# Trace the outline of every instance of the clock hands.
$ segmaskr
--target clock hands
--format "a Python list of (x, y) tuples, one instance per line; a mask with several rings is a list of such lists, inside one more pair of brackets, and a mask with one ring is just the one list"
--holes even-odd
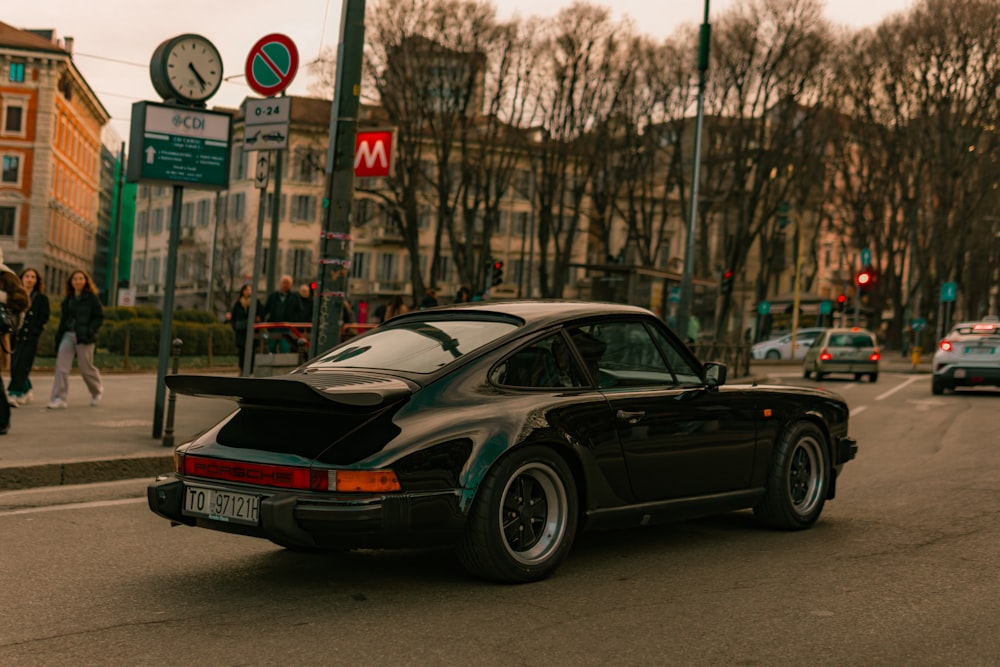
[(193, 64), (194, 63), (189, 62), (188, 67), (194, 74), (198, 81), (203, 91), (206, 89), (207, 84), (204, 78), (200, 74)]

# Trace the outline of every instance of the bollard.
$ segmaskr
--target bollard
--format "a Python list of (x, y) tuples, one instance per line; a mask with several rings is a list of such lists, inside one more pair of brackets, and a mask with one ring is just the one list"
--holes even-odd
[(921, 346), (913, 346), (912, 349), (911, 360), (912, 368), (915, 369), (917, 368), (921, 361), (921, 354), (922, 350)]
[(308, 341), (304, 337), (300, 337), (297, 341), (299, 360), (299, 364), (304, 364), (308, 359)]
[[(166, 420), (162, 443), (163, 447), (174, 447), (174, 440), (173, 426), (176, 398), (176, 394), (172, 389), (169, 393)], [(172, 374), (178, 374), (179, 368), (179, 359), (183, 342), (179, 337), (172, 340), (172, 353), (174, 358), (173, 365)]]

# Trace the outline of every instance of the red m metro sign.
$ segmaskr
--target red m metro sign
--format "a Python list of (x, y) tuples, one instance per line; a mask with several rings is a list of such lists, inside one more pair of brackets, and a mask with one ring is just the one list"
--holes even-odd
[(377, 131), (357, 131), (356, 136), (354, 167), (354, 175), (359, 178), (386, 177), (390, 176), (392, 151), (393, 134), (392, 130), (379, 130)]

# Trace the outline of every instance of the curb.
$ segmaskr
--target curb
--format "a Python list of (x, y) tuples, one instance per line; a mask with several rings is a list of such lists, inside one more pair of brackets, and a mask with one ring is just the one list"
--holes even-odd
[(152, 478), (174, 468), (172, 452), (168, 454), (126, 458), (70, 461), (66, 462), (29, 464), (0, 468), (0, 491), (9, 491), (40, 487), (98, 483), (146, 477)]

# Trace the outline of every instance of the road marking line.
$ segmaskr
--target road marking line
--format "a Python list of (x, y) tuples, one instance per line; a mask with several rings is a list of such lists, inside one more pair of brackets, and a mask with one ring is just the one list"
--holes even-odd
[(879, 401), (889, 397), (898, 391), (906, 387), (916, 381), (922, 378), (916, 375), (911, 377), (906, 381), (894, 388), (876, 397), (874, 400)]
[(868, 408), (867, 404), (859, 407), (851, 408), (849, 413), (851, 417), (855, 416), (866, 410)]
[(28, 508), (4, 511), (0, 511), (0, 517), (56, 511), (78, 509), (89, 509), (93, 508), (115, 506), (143, 502), (147, 502), (146, 497), (104, 501), (93, 501), (77, 503)]

